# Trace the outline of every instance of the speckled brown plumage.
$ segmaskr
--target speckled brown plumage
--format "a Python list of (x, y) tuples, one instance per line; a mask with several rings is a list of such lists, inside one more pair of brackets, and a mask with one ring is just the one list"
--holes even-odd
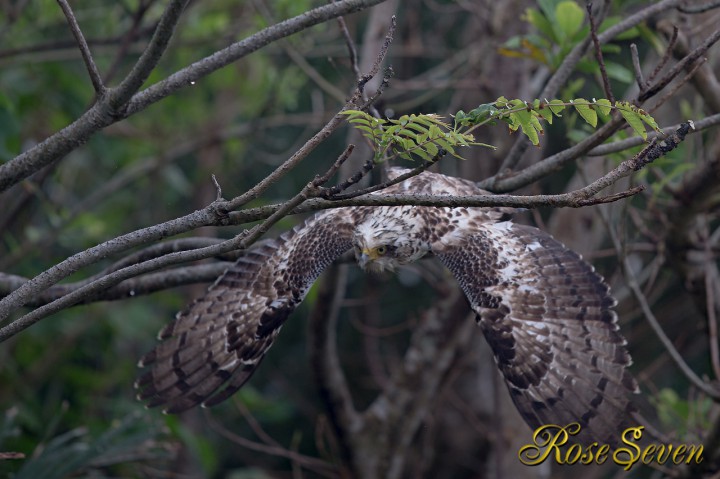
[[(563, 425), (578, 421), (582, 427), (580, 441), (615, 442), (631, 407), (630, 395), (638, 388), (626, 367), (631, 363), (613, 311), (614, 302), (603, 279), (586, 262), (544, 232), (508, 221), (508, 208), (444, 208), (404, 206), (345, 208), (323, 211), (277, 239), (261, 242), (248, 251), (212, 285), (204, 296), (194, 302), (160, 333), (160, 344), (140, 361), (150, 369), (135, 382), (141, 399), (151, 406), (162, 406), (168, 412), (180, 412), (198, 404), (215, 405), (230, 396), (246, 382), (258, 366), (287, 318), (301, 301), (319, 274), (344, 252), (353, 249), (361, 267), (369, 269), (393, 269), (432, 252), (453, 273), (478, 317), (478, 322), (493, 351), (516, 407), (532, 428), (549, 423)], [(427, 172), (387, 189), (385, 193), (469, 195), (484, 193), (468, 181)], [(405, 171), (392, 168), (391, 178)]]

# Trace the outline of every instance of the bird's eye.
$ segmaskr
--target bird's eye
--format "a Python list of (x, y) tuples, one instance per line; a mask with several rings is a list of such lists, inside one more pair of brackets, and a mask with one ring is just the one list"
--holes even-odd
[(387, 250), (387, 247), (385, 246), (380, 246), (376, 248), (376, 250), (377, 254), (381, 256), (386, 254)]

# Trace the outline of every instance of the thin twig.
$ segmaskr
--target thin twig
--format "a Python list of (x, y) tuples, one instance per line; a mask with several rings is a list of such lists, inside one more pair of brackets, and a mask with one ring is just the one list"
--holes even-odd
[(404, 174), (400, 175), (392, 180), (354, 192), (341, 195), (337, 195), (327, 198), (333, 201), (354, 198), (387, 188), (388, 187), (402, 182), (409, 178), (417, 175), (426, 170), (432, 166), (448, 153), (444, 149), (440, 148), (435, 156), (428, 161), (423, 162), (421, 165)]
[[(665, 66), (669, 60), (672, 56), (672, 52), (677, 41), (678, 29), (677, 27), (673, 25), (673, 31), (671, 35), (670, 39), (663, 55), (658, 63), (649, 76), (647, 81), (645, 85), (647, 87), (648, 84), (654, 80), (659, 73)], [(645, 91), (645, 89), (641, 89), (641, 93)]]
[(381, 65), (387, 54), (389, 47), (393, 40), (397, 23), (395, 14), (391, 18), (391, 22), (380, 50), (371, 68), (369, 73), (361, 76), (358, 82), (358, 88), (362, 94), (364, 92), (364, 87), (379, 71)]
[(276, 447), (282, 447), (282, 445), (269, 435), (262, 427), (262, 426), (252, 414), (252, 413), (242, 400), (240, 400), (238, 395), (236, 395), (233, 402), (257, 437), (261, 439), (266, 444)]
[(204, 409), (206, 418), (211, 428), (227, 439), (236, 444), (251, 450), (279, 457), (285, 457), (322, 476), (330, 478), (337, 477), (336, 471), (337, 466), (322, 460), (310, 456), (306, 456), (286, 448), (268, 445), (249, 440), (232, 432), (216, 421), (214, 417)]
[(128, 74), (119, 85), (108, 92), (108, 105), (115, 110), (123, 109), (148, 78), (157, 65), (168, 46), (182, 13), (190, 0), (171, 0), (162, 15), (155, 31), (148, 45)]
[(635, 195), (645, 190), (644, 186), (640, 185), (629, 189), (625, 191), (610, 195), (578, 201), (578, 206), (582, 207), (608, 203), (617, 201), (621, 199), (627, 198)]
[(57, 0), (67, 20), (71, 30), (75, 38), (82, 57), (91, 80), (94, 89), (98, 97), (102, 96), (106, 93), (106, 89), (101, 76), (90, 51), (87, 43), (71, 8), (66, 0)]
[(375, 167), (375, 163), (372, 159), (368, 159), (358, 171), (341, 183), (335, 186), (329, 188), (325, 188), (320, 196), (326, 199), (331, 199), (360, 181)]
[(652, 106), (647, 109), (648, 113), (652, 113), (654, 112), (667, 101), (674, 97), (675, 93), (693, 78), (698, 70), (707, 63), (707, 58), (701, 58), (693, 64), (684, 77), (677, 82), (658, 99)]
[(634, 42), (630, 45), (632, 64), (637, 86), (640, 91), (644, 90), (646, 86), (642, 70), (640, 63), (639, 55), (637, 46)]
[(236, 209), (256, 198), (292, 169), (332, 133), (336, 129), (346, 121), (346, 116), (342, 114), (345, 110), (357, 108), (363, 109), (358, 104), (362, 98), (364, 85), (378, 73), (381, 64), (386, 55), (394, 34), (396, 24), (394, 16), (382, 47), (379, 52), (371, 70), (358, 81), (358, 86), (354, 94), (342, 108), (323, 128), (310, 139), (286, 161), (246, 193), (228, 202), (228, 209)]
[[(316, 176), (313, 182), (314, 187), (320, 188), (332, 178), (351, 155), (356, 145), (350, 144), (345, 149), (338, 158), (333, 164), (330, 169), (327, 170), (325, 174)], [(320, 194), (320, 192), (316, 192), (316, 194)]]
[(222, 189), (218, 182), (217, 178), (216, 178), (215, 174), (212, 174), (211, 177), (214, 187), (215, 185), (216, 193), (216, 201), (221, 202), (219, 201), (223, 201), (222, 193)]
[(132, 13), (132, 24), (125, 34), (122, 35), (120, 44), (115, 54), (115, 58), (107, 70), (104, 77), (105, 84), (112, 80), (122, 64), (129, 49), (132, 44), (137, 38), (141, 31), (140, 26), (145, 15), (157, 0), (150, 0), (148, 1), (140, 1), (137, 6), (137, 10)]
[(720, 0), (713, 0), (715, 1), (710, 1), (702, 5), (690, 6), (686, 6), (682, 5), (677, 7), (680, 12), (688, 14), (694, 14), (703, 13), (710, 10), (720, 7)]
[(354, 42), (347, 27), (347, 25), (343, 16), (339, 16), (337, 19), (339, 26), (349, 52), (350, 59), (351, 65), (352, 70), (355, 75), (356, 79), (359, 81), (361, 74), (360, 67), (359, 67), (357, 50)]
[[(644, 92), (638, 95), (638, 101), (643, 102), (656, 94), (675, 78), (684, 69), (690, 64), (698, 60), (701, 56), (705, 54), (710, 47), (720, 39), (720, 29), (717, 29), (696, 48), (678, 62), (660, 79), (651, 86)], [(648, 81), (652, 81), (650, 78)]]
[(593, 42), (596, 57), (600, 70), (604, 90), (606, 97), (612, 104), (616, 103), (614, 97), (605, 66), (600, 44), (597, 33), (597, 28), (594, 16), (592, 12), (592, 2), (586, 3), (586, 8), (588, 15), (588, 19), (590, 26), (591, 38)]
[(652, 311), (645, 296), (639, 286), (628, 259), (626, 255), (622, 254), (622, 246), (612, 225), (601, 208), (600, 213), (604, 219), (612, 241), (618, 253), (621, 257), (622, 270), (629, 286), (640, 306), (647, 321), (673, 360), (684, 375), (697, 387), (710, 397), (716, 400), (720, 400), (720, 392), (697, 376), (684, 360), (671, 341), (667, 336)]

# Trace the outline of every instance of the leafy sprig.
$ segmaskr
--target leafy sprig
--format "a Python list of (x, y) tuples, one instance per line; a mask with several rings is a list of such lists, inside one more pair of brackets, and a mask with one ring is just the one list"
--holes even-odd
[(418, 114), (404, 115), (397, 119), (380, 119), (359, 110), (347, 110), (342, 113), (348, 116), (348, 121), (364, 135), (371, 143), (375, 153), (374, 160), (379, 163), (386, 157), (398, 157), (412, 160), (416, 156), (427, 161), (432, 160), (442, 149), (455, 157), (462, 158), (456, 151), (459, 147), (474, 146), (480, 146), (493, 147), (486, 144), (476, 142), (472, 134), (453, 127), (444, 121), (442, 116), (434, 114)]
[(612, 110), (617, 110), (636, 134), (647, 140), (646, 125), (656, 131), (660, 131), (659, 127), (653, 117), (640, 108), (628, 102), (618, 101), (613, 104), (608, 99), (597, 99), (589, 100), (582, 98), (577, 98), (566, 102), (561, 100), (540, 100), (536, 99), (530, 102), (517, 99), (509, 100), (504, 97), (499, 97), (495, 102), (481, 105), (467, 113), (460, 111), (455, 115), (455, 129), (472, 128), (485, 124), (493, 124), (497, 119), (506, 122), (512, 131), (521, 130), (535, 146), (539, 144), (539, 135), (544, 133), (541, 122), (543, 120), (551, 124), (554, 117), (561, 117), (563, 111), (567, 108), (572, 108), (593, 128), (597, 127), (599, 116), (607, 118)]
[(618, 111), (635, 133), (647, 140), (645, 125), (659, 132), (658, 124), (647, 112), (628, 102), (618, 101), (613, 104), (607, 99), (588, 100), (583, 98), (564, 101), (558, 99), (525, 101), (518, 99), (509, 100), (501, 96), (493, 103), (483, 104), (468, 112), (458, 111), (454, 116), (454, 122), (452, 126), (437, 114), (418, 114), (404, 115), (397, 119), (381, 119), (359, 110), (347, 110), (343, 112), (350, 123), (369, 139), (373, 149), (375, 162), (380, 162), (387, 158), (396, 157), (407, 159), (419, 158), (429, 161), (436, 157), (441, 149), (458, 158), (462, 158), (457, 152), (458, 148), (470, 146), (492, 146), (475, 141), (472, 131), (482, 125), (505, 121), (512, 132), (520, 130), (535, 145), (539, 144), (540, 135), (544, 133), (542, 121), (552, 123), (554, 117), (561, 117), (565, 109), (572, 108), (592, 127), (596, 129), (599, 117), (608, 118), (612, 110)]

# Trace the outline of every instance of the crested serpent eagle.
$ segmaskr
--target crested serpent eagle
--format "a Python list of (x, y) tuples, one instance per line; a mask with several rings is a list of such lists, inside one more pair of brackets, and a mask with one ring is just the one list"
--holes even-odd
[[(618, 327), (608, 286), (590, 265), (542, 230), (508, 221), (505, 208), (394, 206), (375, 207), (347, 207), (322, 211), (276, 239), (263, 241), (248, 249), (202, 296), (187, 307), (159, 335), (160, 343), (139, 362), (149, 368), (136, 382), (139, 398), (151, 406), (162, 406), (166, 412), (177, 413), (200, 404), (210, 406), (225, 400), (246, 383), (263, 359), (282, 326), (323, 270), (346, 251), (353, 250), (361, 268), (371, 270), (391, 270), (432, 253), (457, 279), (490, 346), (517, 409), (533, 429), (545, 424), (566, 425), (578, 421), (583, 431), (580, 441), (615, 442), (626, 423), (631, 406), (630, 396), (638, 387), (627, 369), (631, 361)], [(382, 191), (386, 193), (449, 195), (474, 195), (486, 193), (467, 180), (425, 172)], [(388, 172), (392, 179), (408, 170), (393, 168)]]

